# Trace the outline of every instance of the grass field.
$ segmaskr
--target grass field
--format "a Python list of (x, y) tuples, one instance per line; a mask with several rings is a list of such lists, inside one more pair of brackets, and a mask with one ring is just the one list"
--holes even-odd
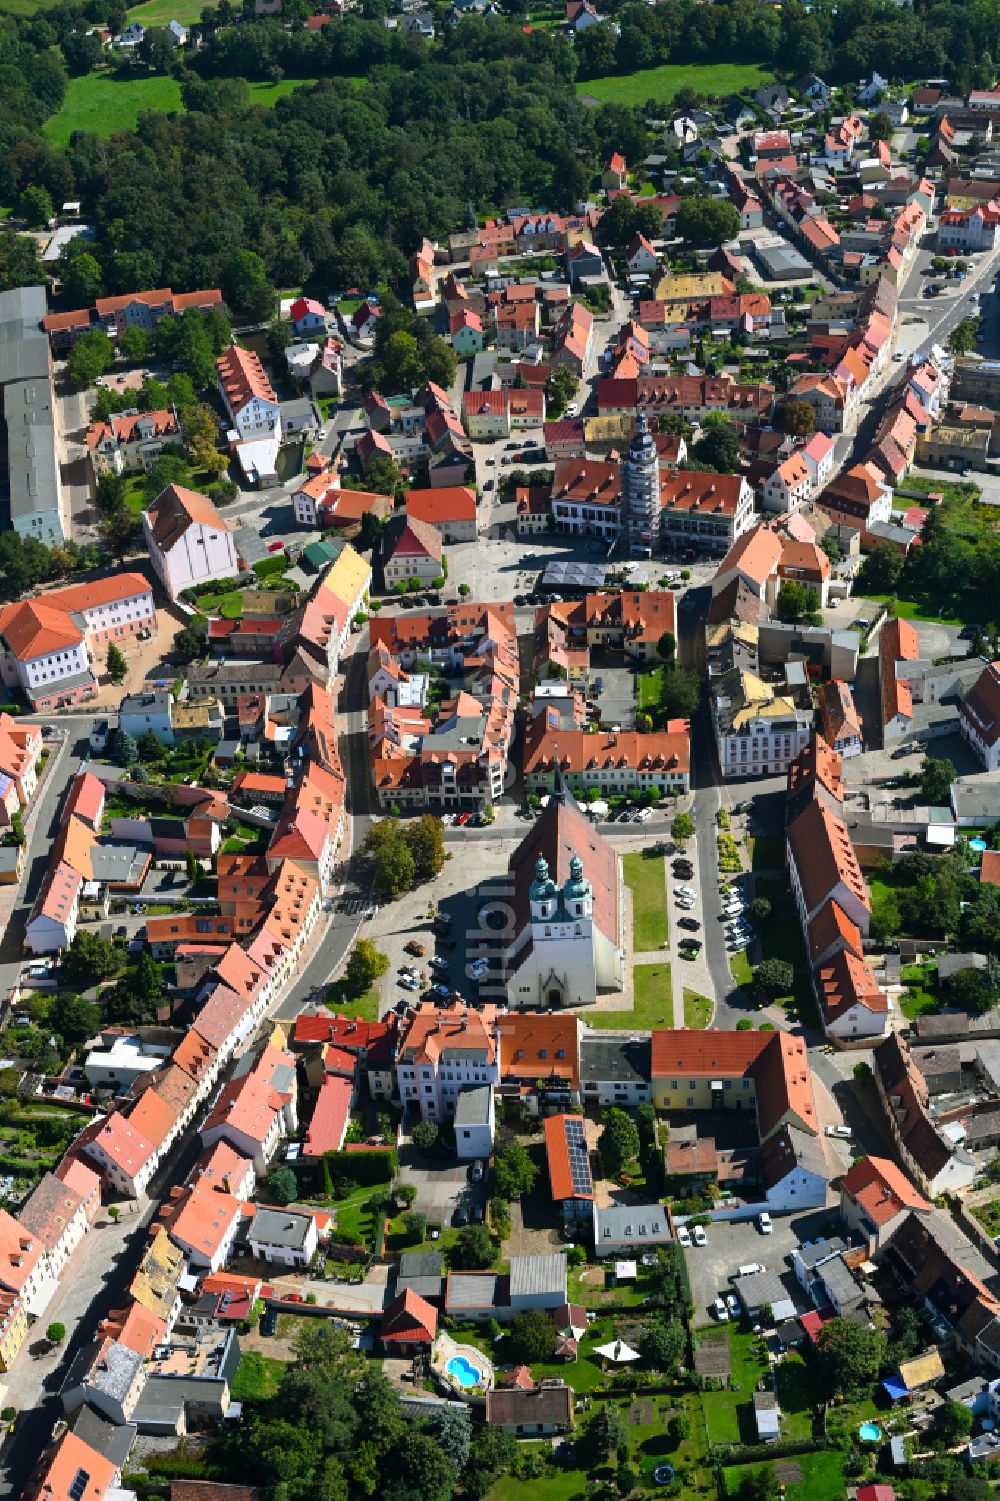
[(381, 1000), (381, 986), (377, 983), (368, 990), (365, 995), (354, 1001), (344, 1001), (338, 982), (329, 988), (326, 999), (326, 1004), (330, 1009), (351, 1019), (357, 1020), (374, 1021), (378, 1019)]
[(730, 965), (734, 981), (739, 985), (749, 987), (752, 983), (752, 969), (746, 950), (738, 950), (730, 955)]
[(785, 862), (785, 842), (781, 836), (773, 835), (748, 836), (747, 844), (751, 860), (751, 868), (756, 873), (763, 871), (783, 870)]
[(285, 97), (298, 88), (310, 87), (317, 81), (313, 79), (290, 79), (286, 78), (277, 83), (252, 82), (248, 85), (254, 104), (272, 105), (279, 99)]
[(633, 969), (634, 1005), (632, 1010), (596, 1010), (589, 1008), (581, 1013), (589, 1027), (609, 1029), (646, 1028), (657, 1026), (673, 1027), (673, 1008), (671, 970), (669, 962), (637, 965)]
[(687, 1028), (702, 1030), (708, 1027), (714, 1008), (711, 1000), (686, 987), (683, 994), (684, 1008), (684, 1024)]
[(145, 27), (164, 27), (173, 19), (186, 26), (199, 21), (203, 7), (202, 0), (147, 0), (147, 3), (137, 4), (127, 11), (127, 22), (137, 21)]
[(53, 145), (65, 147), (74, 131), (83, 130), (105, 137), (134, 127), (141, 111), (151, 109), (169, 112), (181, 109), (180, 85), (172, 78), (152, 76), (124, 80), (98, 72), (69, 79), (65, 98), (61, 110), (44, 124), (44, 134)]
[(623, 858), (624, 879), (633, 896), (633, 947), (635, 952), (650, 952), (659, 948), (670, 940), (666, 901), (664, 857), (647, 858), (643, 853), (628, 853)]
[(702, 1393), (702, 1401), (710, 1443), (735, 1443), (752, 1440), (752, 1395), (758, 1382), (767, 1369), (766, 1362), (762, 1362), (756, 1350), (756, 1335), (730, 1326), (728, 1331), (731, 1361), (731, 1377), (737, 1389)]
[[(782, 1492), (784, 1501), (838, 1501), (845, 1495), (844, 1454), (837, 1450), (827, 1450), (795, 1456), (794, 1463), (801, 1468), (802, 1480), (784, 1485)], [(728, 1466), (723, 1472), (726, 1494), (731, 1497), (738, 1496), (748, 1475), (760, 1469), (770, 1469), (769, 1465)]]
[(773, 80), (775, 74), (756, 64), (736, 64), (718, 63), (706, 65), (665, 65), (624, 75), (616, 75), (577, 83), (577, 95), (593, 97), (603, 103), (616, 103), (626, 105), (643, 105), (648, 100), (669, 102), (681, 88), (692, 88), (698, 93), (722, 99), (748, 88), (755, 88)]
[(232, 1385), (232, 1396), (234, 1401), (244, 1401), (250, 1399), (263, 1399), (274, 1395), (286, 1366), (285, 1361), (253, 1351), (247, 1351), (242, 1354)]
[[(916, 601), (896, 598), (894, 604), (896, 616), (903, 619), (953, 625), (962, 623), (961, 617), (953, 614), (940, 615), (927, 610)], [(883, 603), (888, 602), (891, 596), (887, 595), (865, 596), (874, 602)]]
[(637, 678), (637, 700), (638, 708), (643, 711), (651, 711), (658, 708), (661, 700), (663, 681), (663, 667), (658, 667), (649, 671), (639, 674)]

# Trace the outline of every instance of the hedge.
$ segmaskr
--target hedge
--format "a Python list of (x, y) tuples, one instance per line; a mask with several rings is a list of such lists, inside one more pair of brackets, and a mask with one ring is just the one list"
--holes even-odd
[(395, 1150), (376, 1150), (350, 1151), (342, 1150), (325, 1153), (332, 1179), (340, 1176), (353, 1180), (361, 1187), (391, 1182), (398, 1174), (398, 1158)]
[(788, 1440), (756, 1445), (743, 1444), (730, 1446), (723, 1446), (726, 1450), (724, 1458), (720, 1461), (723, 1468), (735, 1465), (760, 1462), (769, 1459), (778, 1459), (797, 1455), (834, 1449), (838, 1446), (823, 1437), (795, 1440)]

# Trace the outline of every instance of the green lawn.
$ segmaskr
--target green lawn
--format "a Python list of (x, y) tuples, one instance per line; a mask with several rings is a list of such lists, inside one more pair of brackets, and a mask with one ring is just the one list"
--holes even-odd
[(141, 111), (150, 109), (171, 112), (181, 108), (181, 91), (176, 79), (149, 75), (122, 80), (107, 73), (92, 73), (69, 79), (62, 108), (44, 124), (44, 134), (53, 145), (61, 147), (66, 145), (75, 129), (106, 137), (116, 132), (133, 129)]
[(329, 1009), (355, 1020), (378, 1021), (381, 998), (381, 986), (375, 983), (360, 999), (352, 1001), (343, 1000), (339, 987), (336, 983), (329, 988), (325, 1003)]
[(755, 894), (768, 898), (772, 907), (771, 915), (763, 926), (761, 941), (764, 958), (777, 958), (792, 964), (795, 970), (793, 994), (777, 998), (777, 1003), (799, 1018), (805, 1026), (819, 1029), (820, 1023), (810, 981), (808, 964), (804, 941), (794, 910), (787, 876), (757, 880)]
[(276, 1391), (281, 1377), (286, 1367), (286, 1362), (277, 1358), (263, 1355), (255, 1351), (247, 1351), (242, 1354), (232, 1385), (231, 1394), (234, 1401), (245, 1401), (249, 1399), (261, 1399), (273, 1396)]
[(637, 675), (637, 701), (639, 710), (651, 711), (658, 708), (661, 700), (663, 680), (663, 667), (661, 666)]
[(279, 99), (287, 96), (299, 88), (312, 87), (317, 80), (313, 79), (293, 79), (287, 78), (275, 83), (253, 82), (248, 85), (253, 103), (271, 106)]
[(603, 103), (615, 103), (628, 106), (643, 105), (650, 100), (668, 103), (681, 88), (690, 87), (698, 93), (717, 98), (724, 98), (748, 88), (756, 88), (773, 80), (775, 74), (758, 64), (715, 63), (704, 65), (665, 65), (624, 75), (616, 75), (576, 83), (577, 95), (593, 97)]
[[(902, 619), (954, 625), (963, 623), (962, 618), (954, 614), (940, 615), (926, 609), (916, 601), (895, 598), (895, 614)], [(887, 603), (892, 596), (886, 595), (865, 596), (875, 602)]]
[(710, 1443), (736, 1443), (752, 1439), (752, 1419), (750, 1415), (753, 1392), (758, 1382), (767, 1369), (767, 1362), (757, 1354), (757, 1338), (752, 1333), (729, 1325), (727, 1331), (730, 1346), (732, 1382), (740, 1389), (702, 1393), (702, 1401)]
[(712, 1000), (685, 987), (683, 995), (684, 1007), (684, 1025), (691, 1029), (706, 1029), (710, 1022), (714, 1008)]
[(752, 983), (752, 971), (748, 955), (746, 950), (738, 950), (730, 955), (730, 966), (734, 981), (739, 985), (749, 987)]
[(666, 906), (665, 863), (663, 856), (651, 858), (639, 852), (626, 854), (623, 858), (623, 870), (625, 883), (633, 894), (633, 952), (652, 952), (669, 942), (669, 927)]
[[(840, 1450), (826, 1450), (795, 1456), (794, 1461), (802, 1471), (803, 1480), (785, 1485), (782, 1492), (784, 1501), (840, 1501), (845, 1494), (844, 1455)], [(762, 1468), (771, 1469), (769, 1465), (747, 1465), (727, 1467), (723, 1472), (726, 1494), (730, 1497), (738, 1496), (746, 1476)]]
[(199, 21), (203, 7), (201, 0), (146, 0), (146, 3), (137, 4), (127, 11), (127, 22), (137, 21), (146, 27), (164, 27), (172, 20), (176, 20), (184, 26)]
[(901, 978), (908, 988), (901, 997), (900, 1006), (905, 1016), (911, 1020), (923, 1013), (939, 1010), (941, 999), (935, 989), (937, 973), (935, 965), (917, 965), (901, 966)]
[(673, 1009), (671, 968), (668, 962), (635, 966), (633, 971), (634, 1005), (632, 1010), (596, 1010), (589, 1008), (580, 1013), (589, 1027), (611, 1029), (673, 1027)]

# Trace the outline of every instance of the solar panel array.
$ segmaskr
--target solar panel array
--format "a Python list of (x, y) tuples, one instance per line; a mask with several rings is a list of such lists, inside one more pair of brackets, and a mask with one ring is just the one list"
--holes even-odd
[(72, 1501), (82, 1501), (90, 1482), (90, 1474), (82, 1468), (78, 1468), (69, 1489), (69, 1495)]
[(579, 1117), (565, 1120), (564, 1125), (574, 1195), (592, 1195), (593, 1187), (589, 1159), (589, 1154), (584, 1133), (583, 1122)]

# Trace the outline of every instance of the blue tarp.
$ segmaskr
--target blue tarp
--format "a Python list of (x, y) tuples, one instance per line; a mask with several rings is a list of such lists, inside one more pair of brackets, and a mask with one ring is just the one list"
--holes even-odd
[(882, 1384), (890, 1398), (893, 1402), (904, 1399), (910, 1395), (909, 1390), (902, 1378), (898, 1374), (885, 1379)]

